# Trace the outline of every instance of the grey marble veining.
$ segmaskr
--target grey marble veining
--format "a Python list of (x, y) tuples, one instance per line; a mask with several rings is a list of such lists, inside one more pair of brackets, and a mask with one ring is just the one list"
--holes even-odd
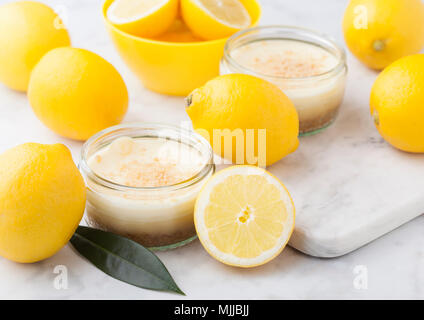
[[(347, 92), (339, 117), (335, 124), (319, 135), (303, 138), (297, 151), (269, 169), (286, 184), (294, 199), (297, 210), (297, 227), (290, 244), (310, 254), (321, 256), (333, 256), (345, 253), (372, 240), (423, 212), (424, 204), (423, 156), (406, 154), (393, 149), (383, 141), (375, 129), (369, 116), (368, 101), (371, 86), (377, 74), (365, 68), (349, 54), (348, 59), (349, 71)], [(395, 298), (424, 299), (424, 217), (420, 216), (403, 226), (351, 253), (335, 259), (318, 259), (303, 254), (289, 247), (272, 262), (262, 267), (249, 270), (241, 270), (225, 266), (211, 258), (203, 249), (198, 241), (180, 249), (158, 254), (190, 299), (286, 299), (341, 298), (350, 299)], [(52, 258), (37, 264), (21, 265), (0, 258), (0, 298), (60, 299), (185, 299), (183, 297), (139, 289), (113, 279), (102, 273), (67, 246)], [(42, 0), (50, 6), (63, 8), (74, 46), (86, 48), (100, 54), (114, 65), (124, 77), (130, 96), (130, 108), (124, 122), (151, 121), (177, 124), (189, 120), (185, 112), (182, 98), (163, 96), (145, 90), (119, 57), (106, 33), (100, 12), (102, 0)], [(79, 159), (81, 143), (60, 138), (42, 125), (30, 109), (25, 94), (13, 92), (0, 85), (0, 152), (18, 144), (30, 141), (45, 143), (62, 142), (71, 149), (76, 163)], [(262, 0), (263, 12), (262, 24), (281, 24), (302, 26), (315, 29), (330, 35), (342, 44), (341, 19), (347, 1), (335, 0)], [(67, 289), (57, 290), (54, 286), (54, 268), (59, 265), (67, 266), (69, 283)], [(367, 272), (367, 288), (356, 288), (354, 269), (362, 265)]]

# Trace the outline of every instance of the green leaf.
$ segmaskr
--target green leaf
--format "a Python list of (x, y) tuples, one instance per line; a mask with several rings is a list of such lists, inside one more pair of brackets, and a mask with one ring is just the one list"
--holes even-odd
[(141, 245), (131, 240), (112, 233), (83, 226), (79, 226), (70, 241), (74, 248), (83, 256), (101, 270), (112, 277), (138, 287), (153, 290), (173, 292), (184, 295), (184, 294), (178, 287), (164, 265), (155, 254)]

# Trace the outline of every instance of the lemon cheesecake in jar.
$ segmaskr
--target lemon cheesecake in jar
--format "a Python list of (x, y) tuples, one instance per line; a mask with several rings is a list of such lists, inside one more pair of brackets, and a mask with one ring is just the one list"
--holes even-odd
[(212, 149), (206, 140), (194, 132), (177, 127), (155, 124), (130, 124), (112, 127), (101, 132), (89, 139), (83, 147), (80, 168), (87, 185), (87, 200), (86, 221), (91, 226), (119, 234), (134, 240), (147, 247), (162, 249), (177, 247), (194, 239), (196, 234), (193, 220), (194, 202), (204, 182), (215, 172)]
[(299, 127), (300, 135), (314, 134), (329, 126), (335, 119), (343, 99), (345, 89), (347, 70), (345, 54), (343, 49), (330, 39), (312, 31), (293, 27), (272, 26), (252, 28), (242, 31), (232, 36), (225, 45), (224, 56), (221, 62), (221, 74), (236, 73), (246, 73), (262, 78), (277, 85), (293, 102), (298, 112), (299, 118)]

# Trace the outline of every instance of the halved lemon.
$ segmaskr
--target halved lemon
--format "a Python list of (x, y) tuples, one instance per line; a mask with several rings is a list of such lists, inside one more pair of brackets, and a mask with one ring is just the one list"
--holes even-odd
[(211, 256), (223, 263), (229, 265), (248, 268), (265, 264), (277, 256), (286, 245), (293, 231), (295, 222), (295, 209), (291, 196), (283, 184), (274, 176), (265, 170), (254, 166), (243, 166), (230, 167), (217, 173), (205, 184), (196, 200), (194, 218), (197, 234), (202, 244)]
[(107, 17), (110, 22), (120, 29), (131, 34), (143, 37), (152, 37), (157, 36), (163, 33), (172, 25), (178, 14), (179, 0), (115, 0), (110, 6), (107, 11)]
[(239, 0), (181, 0), (181, 11), (183, 19), (192, 32), (203, 39), (210, 40), (222, 38), (229, 36), (234, 33), (251, 25), (251, 18), (247, 10)]

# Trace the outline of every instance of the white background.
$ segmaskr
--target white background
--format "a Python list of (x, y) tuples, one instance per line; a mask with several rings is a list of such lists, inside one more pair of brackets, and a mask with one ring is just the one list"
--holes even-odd
[[(287, 247), (282, 254), (269, 264), (256, 269), (242, 270), (225, 266), (216, 261), (205, 252), (198, 241), (174, 251), (158, 254), (189, 299), (319, 299), (334, 298), (338, 299), (375, 298), (424, 298), (424, 217), (422, 216), (351, 254), (335, 259), (320, 259), (309, 257)], [(177, 295), (149, 291), (133, 287), (108, 277), (76, 254), (70, 247), (66, 246), (55, 256), (43, 262), (29, 265), (21, 265), (0, 258), (0, 299), (25, 298), (50, 299), (54, 298), (85, 299), (184, 299)], [(121, 61), (105, 31), (101, 15), (102, 0), (51, 0), (43, 2), (62, 12), (71, 35), (73, 45), (91, 50), (99, 54), (115, 65), (126, 81), (130, 96), (130, 109), (124, 121), (151, 121), (177, 124), (187, 119), (182, 98), (161, 96), (145, 90)], [(347, 1), (335, 0), (262, 0), (263, 13), (262, 24), (285, 24), (309, 27), (333, 36), (339, 43), (343, 43), (341, 28), (341, 19)], [(0, 84), (0, 152), (21, 143), (29, 142), (52, 143), (61, 142), (71, 148), (75, 161), (79, 160), (80, 143), (61, 138), (48, 130), (34, 117), (24, 94), (11, 91)], [(54, 268), (58, 265), (67, 266), (69, 282), (66, 290), (54, 289)], [(354, 287), (354, 268), (359, 265), (365, 265), (368, 271), (368, 289), (359, 290)], [(349, 67), (367, 74), (371, 73), (349, 54)], [(347, 93), (361, 86), (361, 78), (350, 79)], [(365, 88), (360, 92), (369, 96), (369, 88)]]

